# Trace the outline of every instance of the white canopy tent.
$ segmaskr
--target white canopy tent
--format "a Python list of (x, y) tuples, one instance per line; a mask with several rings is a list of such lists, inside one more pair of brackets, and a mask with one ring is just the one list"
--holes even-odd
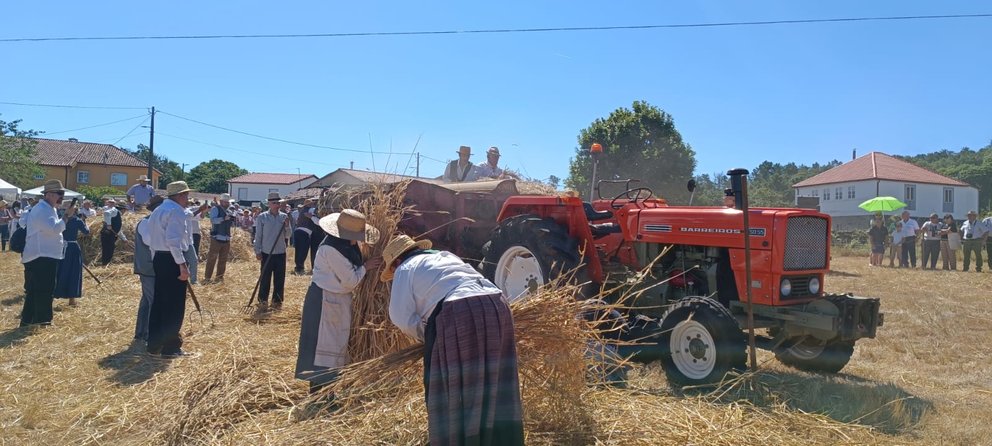
[(0, 198), (1, 198), (9, 202), (15, 201), (22, 190), (0, 178)]
[[(44, 187), (40, 186), (38, 187), (24, 191), (21, 194), (26, 196), (39, 197), (43, 195), (42, 191)], [(77, 197), (81, 199), (84, 198), (83, 194), (67, 189), (65, 191), (65, 197), (70, 199)]]

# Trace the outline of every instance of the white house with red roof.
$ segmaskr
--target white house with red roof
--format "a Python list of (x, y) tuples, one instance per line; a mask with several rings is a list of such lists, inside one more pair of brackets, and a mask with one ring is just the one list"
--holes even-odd
[(277, 192), (283, 197), (290, 193), (305, 187), (318, 179), (314, 174), (256, 173), (251, 173), (228, 180), (229, 193), (233, 200), (245, 205), (253, 203), (265, 203), (269, 192)]
[(864, 229), (870, 221), (866, 212), (857, 206), (864, 201), (879, 196), (890, 196), (900, 199), (908, 205), (905, 209), (915, 218), (927, 218), (932, 212), (941, 215), (952, 214), (956, 220), (964, 220), (969, 210), (976, 210), (978, 206), (978, 190), (969, 184), (942, 175), (880, 152), (871, 152), (849, 162), (826, 171), (793, 185), (797, 201), (799, 197), (819, 197), (819, 207), (821, 212), (831, 215), (834, 229)]

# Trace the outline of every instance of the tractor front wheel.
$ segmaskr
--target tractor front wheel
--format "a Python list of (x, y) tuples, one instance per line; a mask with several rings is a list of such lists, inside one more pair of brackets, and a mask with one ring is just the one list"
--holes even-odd
[(775, 353), (776, 357), (781, 363), (800, 370), (815, 372), (837, 373), (846, 366), (853, 354), (854, 348), (854, 341), (840, 341), (836, 340), (824, 341), (808, 336), (790, 343), (788, 347), (777, 349)]
[(732, 313), (711, 298), (695, 296), (683, 299), (673, 305), (662, 318), (660, 344), (662, 351), (661, 360), (670, 383), (681, 385), (702, 385), (720, 382), (728, 372), (744, 370), (746, 363), (746, 340)]
[(492, 239), (483, 247), (484, 257), (481, 268), (484, 275), (503, 291), (511, 301), (535, 292), (541, 286), (578, 266), (581, 259), (576, 240), (568, 235), (567, 230), (552, 219), (529, 214), (512, 217), (503, 221), (494, 229)]

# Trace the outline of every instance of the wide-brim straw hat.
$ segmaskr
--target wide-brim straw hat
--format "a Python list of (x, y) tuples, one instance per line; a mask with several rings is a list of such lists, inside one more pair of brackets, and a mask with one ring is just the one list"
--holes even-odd
[(136, 179), (139, 181), (149, 181), (148, 177), (145, 175), (141, 175)]
[(279, 201), (282, 199), (281, 198), (278, 192), (269, 192), (267, 196), (267, 201), (270, 202), (275, 201)]
[(46, 182), (44, 185), (43, 193), (56, 192), (64, 192), (65, 190), (63, 186), (61, 181), (56, 179), (46, 180)]
[(366, 218), (364, 214), (352, 209), (346, 209), (339, 213), (332, 213), (319, 219), (319, 226), (327, 233), (331, 235), (345, 240), (362, 241), (368, 243), (376, 243), (379, 239), (380, 235), (379, 230), (366, 223)]
[(185, 192), (189, 192), (194, 191), (187, 184), (185, 181), (176, 181), (168, 184), (166, 190), (166, 194), (171, 197)]
[(470, 157), (471, 153), (471, 147), (467, 146), (460, 146), (457, 152), (458, 154), (462, 154), (464, 153), (469, 155)]
[(231, 196), (229, 194), (225, 193), (224, 193), (220, 195), (219, 200), (222, 201), (229, 201), (231, 200)]
[(398, 235), (391, 240), (386, 246), (382, 254), (383, 260), (383, 269), (380, 275), (380, 280), (384, 282), (392, 280), (395, 273), (395, 268), (393, 264), (398, 257), (409, 250), (416, 249), (428, 249), (432, 247), (432, 242), (429, 240), (423, 240), (415, 241), (410, 237), (406, 235)]
[(6, 208), (8, 206), (8, 202), (2, 199), (0, 199), (0, 209)]

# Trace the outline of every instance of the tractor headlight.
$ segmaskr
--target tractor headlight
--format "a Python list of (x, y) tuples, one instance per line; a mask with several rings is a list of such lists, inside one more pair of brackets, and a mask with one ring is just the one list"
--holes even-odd
[(814, 295), (818, 295), (820, 291), (820, 282), (818, 278), (814, 277), (809, 280), (809, 285), (808, 285), (810, 293), (810, 294)]
[(786, 297), (790, 295), (792, 290), (791, 289), (791, 282), (789, 279), (785, 278), (786, 279), (783, 279), (780, 285), (780, 292), (783, 297)]

